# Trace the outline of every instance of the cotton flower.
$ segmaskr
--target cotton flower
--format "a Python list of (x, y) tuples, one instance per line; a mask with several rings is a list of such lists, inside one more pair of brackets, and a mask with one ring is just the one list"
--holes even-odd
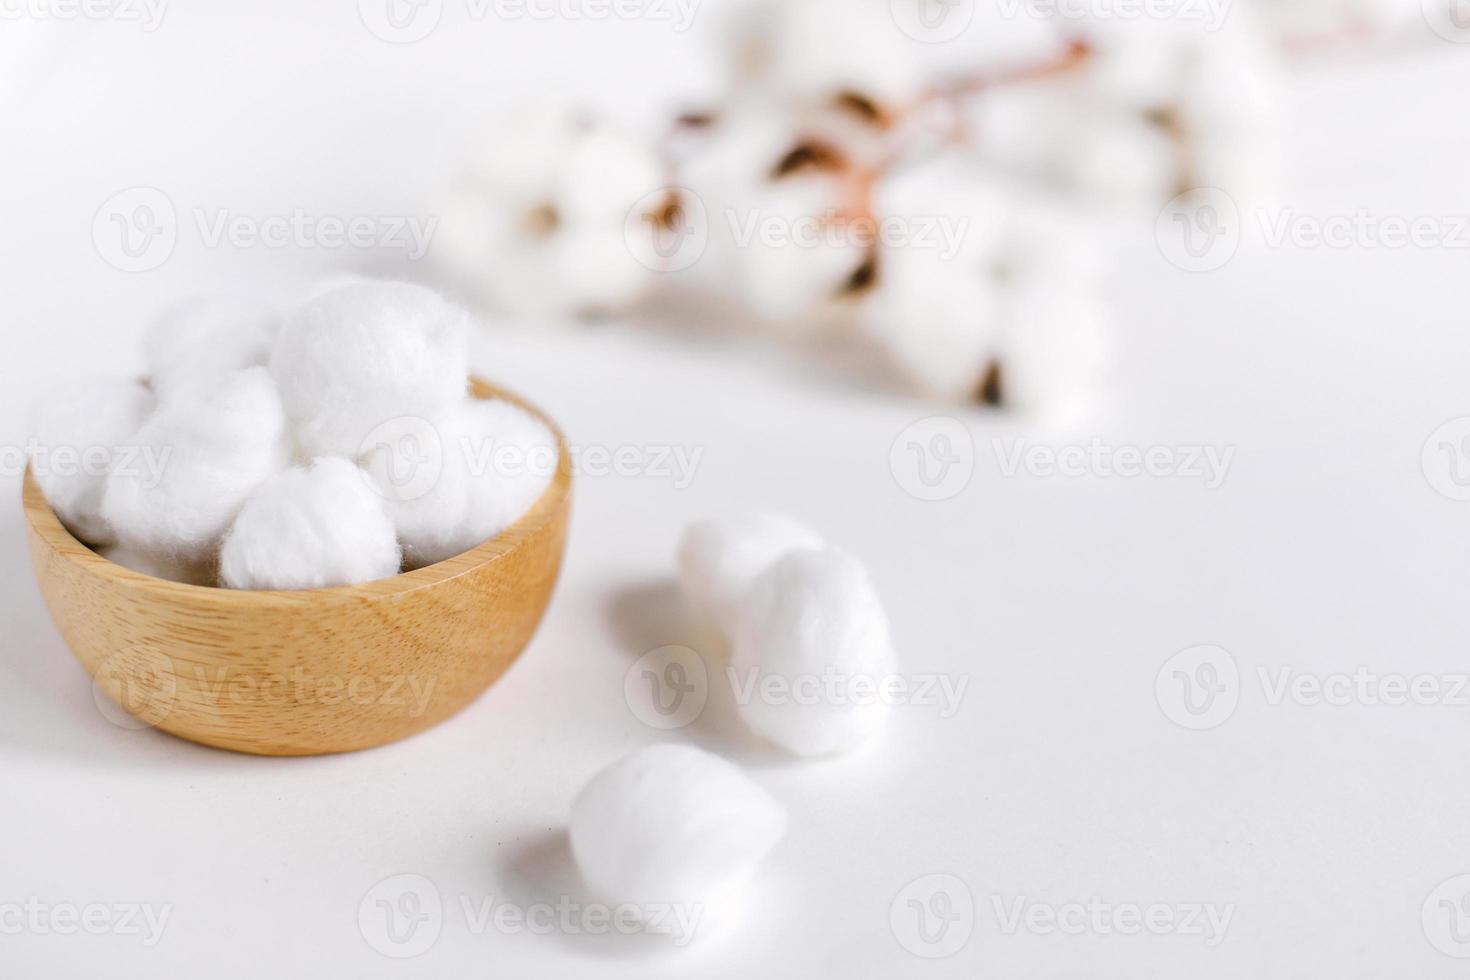
[(144, 453), (163, 462), (157, 473), (141, 467), (118, 468), (108, 477), (101, 512), (123, 547), (168, 561), (195, 563), (213, 560), (222, 537), (251, 493), (289, 463), (291, 445), (279, 396), (268, 370), (257, 366), (228, 376), (210, 393), (164, 404), (131, 440)]
[(798, 548), (820, 548), (824, 542), (816, 532), (788, 516), (769, 513), (755, 513), (697, 522), (685, 529), (679, 549), (678, 563), (684, 591), (696, 607), (704, 611), (727, 636), (733, 632), (742, 605), (751, 586), (758, 577), (788, 551)]
[(368, 281), (334, 289), (307, 302), (287, 319), (269, 364), (299, 445), (306, 458), (324, 455), (358, 458), (377, 429), (406, 418), (442, 419), (465, 397), (468, 373), (468, 314), (430, 290), (405, 283)]
[(807, 124), (802, 116), (758, 104), (736, 108), (720, 118), (704, 144), (684, 162), (684, 178), (708, 215), (708, 241), (704, 257), (692, 272), (697, 281), (740, 302), (768, 327), (786, 336), (806, 337), (838, 324), (847, 314), (846, 296), (868, 262), (871, 243), (856, 233), (853, 222), (861, 213), (862, 175), (848, 150), (828, 131)]
[(666, 189), (670, 182), (655, 151), (638, 138), (611, 125), (563, 107), (537, 107), (500, 124), (441, 197), (438, 240), (450, 271), (484, 295), (491, 307), (511, 315), (542, 319), (616, 312), (630, 306), (650, 288), (661, 265), (658, 236), (677, 202)]
[(569, 829), (571, 848), (582, 875), (594, 892), (609, 901), (631, 905), (646, 917), (650, 927), (668, 932), (677, 946), (708, 934), (711, 914), (723, 916), (722, 926), (729, 926), (744, 890), (760, 863), (786, 833), (786, 811), (769, 793), (726, 760), (691, 746), (657, 745), (642, 750), (602, 770), (584, 788), (572, 803)]
[[(785, 554), (757, 579), (741, 608), (732, 642), (731, 667), (736, 683), (745, 685), (751, 694), (738, 700), (740, 714), (750, 728), (796, 756), (821, 756), (854, 750), (872, 739), (886, 720), (889, 706), (876, 695), (884, 679), (894, 674), (895, 662), (886, 616), (866, 570), (852, 557), (835, 549), (796, 549)], [(779, 679), (784, 696), (767, 695), (764, 680)]]
[(222, 546), (219, 577), (226, 588), (294, 590), (355, 584), (395, 576), (401, 567), (401, 551), (381, 498), (355, 463), (339, 458), (320, 458), (308, 467), (294, 467), (262, 484), (246, 500)]
[(102, 499), (109, 475), (123, 462), (140, 469), (145, 463), (128, 445), (154, 408), (155, 400), (148, 390), (138, 383), (104, 379), (80, 379), (63, 384), (41, 399), (33, 410), (29, 428), (35, 451), (30, 464), (33, 477), (64, 526), (81, 540), (94, 546), (108, 545), (116, 539), (102, 516)]

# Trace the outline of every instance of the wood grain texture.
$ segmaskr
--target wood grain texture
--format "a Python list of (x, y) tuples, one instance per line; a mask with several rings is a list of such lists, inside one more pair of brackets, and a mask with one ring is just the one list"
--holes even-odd
[(294, 592), (250, 592), (192, 586), (151, 578), (109, 562), (75, 539), (61, 524), (28, 472), (23, 489), (29, 548), (40, 588), (61, 635), (100, 688), (145, 723), (198, 743), (263, 755), (310, 755), (366, 749), (412, 735), (457, 713), (499, 678), (528, 644), (548, 604), (561, 567), (570, 517), (571, 463), (565, 439), (552, 421), (531, 404), (478, 380), (473, 383), (476, 397), (505, 397), (539, 416), (557, 435), (559, 466), (547, 490), (529, 512), (498, 537), (447, 561), (386, 580), (355, 586)]

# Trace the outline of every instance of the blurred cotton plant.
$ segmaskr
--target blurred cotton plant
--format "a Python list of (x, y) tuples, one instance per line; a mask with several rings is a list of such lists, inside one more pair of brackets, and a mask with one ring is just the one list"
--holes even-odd
[(950, 38), (928, 36), (926, 22), (902, 16), (905, 0), (710, 0), (702, 16), (723, 81), (715, 104), (692, 106), (659, 137), (640, 136), (568, 110), (543, 108), (496, 128), (445, 197), (440, 243), (456, 274), (476, 285), (490, 306), (515, 315), (554, 318), (643, 312), (674, 295), (704, 297), (710, 309), (739, 309), (743, 326), (811, 351), (880, 364), (889, 383), (930, 397), (981, 401), (1061, 420), (1085, 417), (1108, 387), (1113, 348), (1108, 259), (1121, 228), (1152, 221), (1172, 196), (1196, 187), (1222, 188), (1243, 206), (1269, 197), (1279, 175), (1281, 60), (1291, 43), (1372, 25), (1387, 32), (1398, 8), (1387, 0), (1246, 0), (1217, 7), (1215, 19), (1098, 17), (1108, 4), (1044, 4), (1031, 0), (975, 6), (976, 22)]

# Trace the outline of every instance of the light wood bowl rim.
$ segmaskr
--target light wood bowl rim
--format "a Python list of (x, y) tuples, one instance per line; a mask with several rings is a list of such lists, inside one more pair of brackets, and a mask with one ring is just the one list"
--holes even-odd
[(472, 375), (470, 382), (471, 395), (481, 400), (500, 399), (510, 402), (533, 414), (551, 430), (558, 448), (558, 465), (551, 482), (528, 512), (493, 538), (447, 560), (389, 578), (356, 585), (289, 591), (267, 590), (240, 590), (175, 582), (148, 576), (106, 559), (72, 535), (61, 522), (45, 498), (28, 465), (23, 482), (23, 505), (29, 524), (55, 555), (81, 567), (86, 574), (106, 580), (120, 589), (144, 590), (156, 595), (169, 596), (194, 604), (205, 603), (223, 612), (253, 610), (284, 605), (350, 603), (399, 597), (425, 590), (488, 565), (515, 551), (534, 531), (556, 519), (562, 511), (571, 488), (572, 470), (569, 448), (561, 428), (540, 407), (507, 389)]

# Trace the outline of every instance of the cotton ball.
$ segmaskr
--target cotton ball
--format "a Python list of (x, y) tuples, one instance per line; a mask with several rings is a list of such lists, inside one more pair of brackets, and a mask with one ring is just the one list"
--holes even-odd
[(223, 586), (235, 589), (292, 590), (343, 586), (392, 577), (399, 572), (402, 556), (392, 524), (385, 513), (383, 498), (371, 487), (363, 471), (351, 461), (328, 457), (288, 470), (262, 485), (247, 499), (221, 549), (220, 575)]
[(30, 465), (32, 475), (59, 519), (78, 539), (95, 546), (110, 544), (114, 538), (101, 513), (103, 495), (109, 475), (120, 467), (141, 470), (155, 461), (128, 447), (154, 407), (154, 397), (140, 384), (117, 380), (83, 379), (62, 384), (38, 402), (32, 413), (29, 429), (32, 441)]
[(440, 419), (465, 396), (468, 374), (468, 314), (430, 290), (406, 283), (366, 281), (344, 286), (307, 302), (287, 320), (269, 365), (301, 449), (307, 457), (330, 455), (355, 458), (365, 452), (364, 444), (378, 427), (406, 418)]
[(363, 463), (383, 497), (410, 568), (424, 567), (453, 557), (492, 539), (525, 514), (544, 493), (559, 465), (559, 447), (551, 430), (537, 418), (512, 403), (501, 400), (467, 400), (440, 425), (419, 424), (372, 450)]
[(100, 556), (114, 563), (149, 577), (195, 586), (214, 586), (216, 579), (212, 563), (193, 563), (172, 561), (155, 554), (146, 553), (119, 546), (100, 550)]
[(728, 636), (732, 633), (744, 599), (753, 582), (782, 556), (792, 549), (822, 547), (823, 541), (816, 532), (790, 517), (772, 513), (756, 513), (695, 522), (685, 529), (678, 551), (678, 562), (682, 585), (689, 598)]
[(599, 772), (572, 803), (569, 830), (572, 851), (584, 879), (594, 892), (610, 901), (630, 904), (646, 916), (660, 916), (677, 946), (696, 938), (688, 929), (695, 926), (700, 937), (709, 936), (711, 913), (726, 928), (738, 911), (739, 900), (759, 864), (785, 834), (787, 819), (783, 806), (732, 763), (695, 747), (679, 745), (655, 745), (637, 752)]
[(156, 319), (144, 335), (144, 351), (150, 384), (161, 402), (206, 392), (231, 372), (268, 363), (279, 322), (274, 311), (240, 298), (206, 295), (172, 307)]
[(120, 467), (108, 478), (101, 512), (123, 546), (168, 561), (205, 562), (214, 559), (221, 538), (252, 491), (289, 463), (291, 446), (275, 383), (266, 368), (252, 368), (227, 376), (214, 390), (197, 398), (182, 399), (162, 406), (132, 439), (144, 456), (161, 462), (156, 472)]
[[(888, 716), (888, 704), (872, 695), (893, 672), (895, 660), (886, 617), (867, 572), (857, 560), (835, 549), (790, 551), (757, 579), (739, 613), (732, 643), (731, 668), (736, 682), (754, 693), (737, 706), (749, 728), (795, 755), (820, 756), (853, 750), (872, 738)], [(774, 698), (762, 696), (762, 678), (781, 677), (792, 697)], [(816, 699), (794, 696), (807, 688), (822, 692)]]
[(536, 106), (504, 121), (441, 196), (438, 241), (451, 272), (470, 283), (497, 311), (538, 320), (601, 314), (625, 309), (648, 291), (662, 262), (658, 246), (661, 215), (668, 209), (667, 176), (654, 148), (638, 136), (564, 106)]

